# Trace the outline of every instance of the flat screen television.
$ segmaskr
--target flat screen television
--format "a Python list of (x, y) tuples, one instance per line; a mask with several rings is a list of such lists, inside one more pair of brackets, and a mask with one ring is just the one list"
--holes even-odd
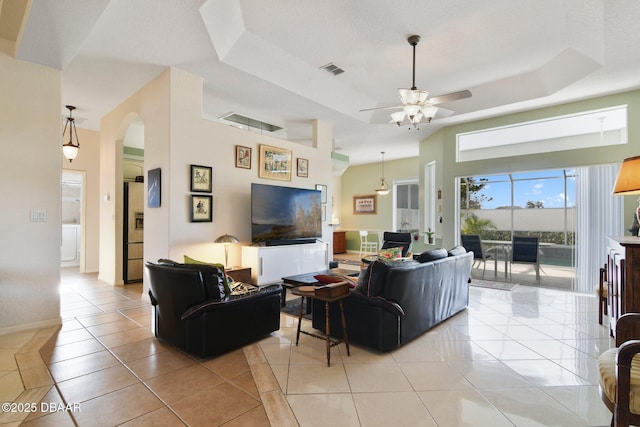
[(303, 243), (313, 243), (317, 239), (322, 237), (321, 198), (321, 192), (316, 190), (252, 183), (251, 196), (252, 243), (263, 243), (267, 245), (277, 245)]

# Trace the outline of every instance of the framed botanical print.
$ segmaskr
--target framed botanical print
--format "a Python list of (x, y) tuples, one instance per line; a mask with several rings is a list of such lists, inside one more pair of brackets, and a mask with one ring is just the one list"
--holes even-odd
[(259, 177), (264, 178), (285, 181), (291, 181), (292, 159), (292, 155), (290, 150), (283, 149), (266, 145), (260, 145), (259, 172)]
[(307, 178), (308, 176), (308, 163), (309, 163), (308, 159), (301, 158), (297, 158), (297, 176), (299, 177), (303, 177)]
[(190, 188), (192, 192), (212, 192), (212, 167), (203, 166), (195, 165), (191, 165), (191, 184)]
[(190, 209), (191, 213), (191, 222), (212, 222), (212, 196), (208, 195), (191, 195), (191, 205)]
[(369, 195), (353, 196), (353, 214), (377, 214), (377, 195), (373, 194), (374, 195)]
[(240, 168), (251, 169), (251, 165), (252, 149), (244, 146), (236, 145), (236, 154), (235, 167)]

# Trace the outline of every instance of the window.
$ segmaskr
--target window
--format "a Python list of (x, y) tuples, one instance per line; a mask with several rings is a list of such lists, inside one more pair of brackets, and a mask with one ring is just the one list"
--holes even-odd
[(621, 144), (627, 144), (627, 105), (619, 106), (564, 116), (556, 117), (501, 127), (457, 134), (457, 161), (462, 162), (565, 150)]
[(417, 179), (395, 181), (395, 189), (393, 193), (395, 195), (394, 204), (394, 228), (398, 231), (416, 231), (420, 229), (419, 206), (419, 184)]

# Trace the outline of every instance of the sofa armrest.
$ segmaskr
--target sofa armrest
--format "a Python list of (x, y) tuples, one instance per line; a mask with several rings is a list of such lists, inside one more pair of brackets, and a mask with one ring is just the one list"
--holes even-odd
[(367, 297), (357, 292), (351, 292), (351, 298), (357, 299), (359, 303), (363, 304), (367, 304), (384, 308), (386, 310), (396, 315), (403, 316), (405, 315), (403, 308), (397, 303), (386, 299), (382, 297)]
[(206, 311), (211, 311), (231, 308), (236, 306), (253, 302), (266, 298), (274, 294), (281, 294), (281, 285), (273, 285), (260, 289), (256, 292), (244, 295), (234, 297), (230, 297), (220, 300), (207, 300), (188, 308), (181, 316), (181, 320), (187, 320), (195, 317)]

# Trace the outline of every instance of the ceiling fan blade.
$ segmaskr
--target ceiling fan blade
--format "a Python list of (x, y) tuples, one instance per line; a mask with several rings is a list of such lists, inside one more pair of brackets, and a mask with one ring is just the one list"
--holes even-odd
[(400, 106), (395, 106), (379, 107), (364, 109), (358, 110), (361, 112), (379, 110), (398, 109), (400, 109), (404, 107), (399, 105)]
[(434, 119), (436, 119), (448, 117), (454, 114), (456, 112), (455, 111), (448, 109), (440, 107), (438, 107), (438, 111), (435, 116)]
[(468, 90), (461, 91), (448, 94), (437, 96), (429, 99), (429, 104), (434, 105), (458, 100), (468, 98), (472, 96), (471, 92)]

